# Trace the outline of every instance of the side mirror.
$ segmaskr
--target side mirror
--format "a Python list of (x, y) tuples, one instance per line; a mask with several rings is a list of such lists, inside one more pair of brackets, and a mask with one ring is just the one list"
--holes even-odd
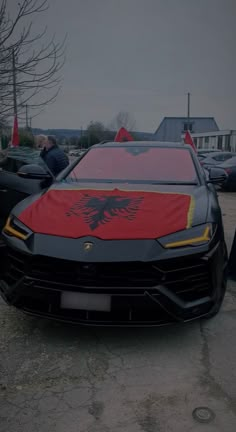
[(52, 176), (41, 166), (36, 164), (30, 164), (28, 165), (23, 165), (19, 170), (17, 173), (18, 176), (22, 178), (38, 180), (52, 180)]
[(224, 183), (227, 179), (227, 174), (223, 168), (215, 168), (215, 167), (209, 169), (209, 174), (208, 183), (216, 184), (220, 184)]

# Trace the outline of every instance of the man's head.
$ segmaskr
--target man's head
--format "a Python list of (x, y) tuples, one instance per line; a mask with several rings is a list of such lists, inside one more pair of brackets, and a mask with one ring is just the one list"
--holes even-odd
[(51, 136), (51, 135), (47, 137), (47, 144), (46, 148), (48, 149), (58, 144), (57, 143), (55, 136)]
[(35, 139), (36, 143), (36, 147), (39, 149), (44, 149), (48, 150), (52, 147), (57, 144), (56, 139), (54, 136), (38, 135)]

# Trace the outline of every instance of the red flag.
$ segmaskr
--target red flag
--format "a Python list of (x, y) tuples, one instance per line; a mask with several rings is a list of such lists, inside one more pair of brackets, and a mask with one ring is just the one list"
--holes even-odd
[[(192, 202), (191, 195), (165, 192), (131, 191), (122, 191), (118, 189), (108, 190), (83, 189), (71, 190), (60, 190), (52, 189), (36, 200), (24, 210), (19, 216), (19, 220), (32, 230), (33, 232), (69, 238), (83, 238), (89, 236), (93, 236), (103, 240), (146, 239), (152, 239), (164, 236), (168, 234), (186, 229), (191, 224)], [(91, 200), (99, 201), (105, 207), (107, 203), (112, 201), (114, 206), (110, 213), (112, 217), (106, 216), (106, 212), (99, 218), (91, 220), (86, 216), (87, 212), (86, 207)], [(126, 217), (132, 209), (132, 218)], [(58, 216), (57, 223), (55, 223), (55, 213)], [(98, 211), (93, 207), (93, 215)]]
[(121, 128), (120, 128), (115, 137), (114, 141), (117, 142), (130, 141), (134, 141), (134, 140), (130, 133), (123, 127)]
[(19, 138), (18, 123), (17, 116), (14, 117), (14, 122), (12, 134), (12, 139), (11, 144), (14, 148), (15, 147), (19, 146), (20, 143)]
[(193, 140), (191, 135), (189, 131), (187, 131), (185, 135), (184, 142), (186, 144), (190, 145), (197, 154), (197, 150), (196, 148)]

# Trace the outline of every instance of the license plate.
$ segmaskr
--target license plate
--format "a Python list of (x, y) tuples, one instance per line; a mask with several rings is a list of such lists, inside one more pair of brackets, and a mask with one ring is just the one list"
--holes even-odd
[(91, 311), (102, 311), (109, 312), (111, 309), (111, 296), (104, 294), (97, 294), (69, 292), (62, 292), (61, 297), (61, 308), (66, 309), (71, 309)]

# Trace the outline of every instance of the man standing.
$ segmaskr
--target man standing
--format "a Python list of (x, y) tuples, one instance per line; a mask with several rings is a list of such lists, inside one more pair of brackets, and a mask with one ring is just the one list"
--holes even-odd
[(233, 242), (231, 249), (230, 255), (229, 258), (229, 274), (231, 278), (232, 279), (236, 281), (236, 229), (235, 232)]
[(54, 136), (49, 136), (44, 139), (43, 138), (41, 145), (43, 148), (40, 155), (54, 176), (56, 176), (69, 165), (69, 161), (67, 155), (63, 152), (65, 151), (61, 150), (57, 144), (56, 139)]
[(7, 149), (0, 151), (0, 169), (5, 167), (7, 163)]

